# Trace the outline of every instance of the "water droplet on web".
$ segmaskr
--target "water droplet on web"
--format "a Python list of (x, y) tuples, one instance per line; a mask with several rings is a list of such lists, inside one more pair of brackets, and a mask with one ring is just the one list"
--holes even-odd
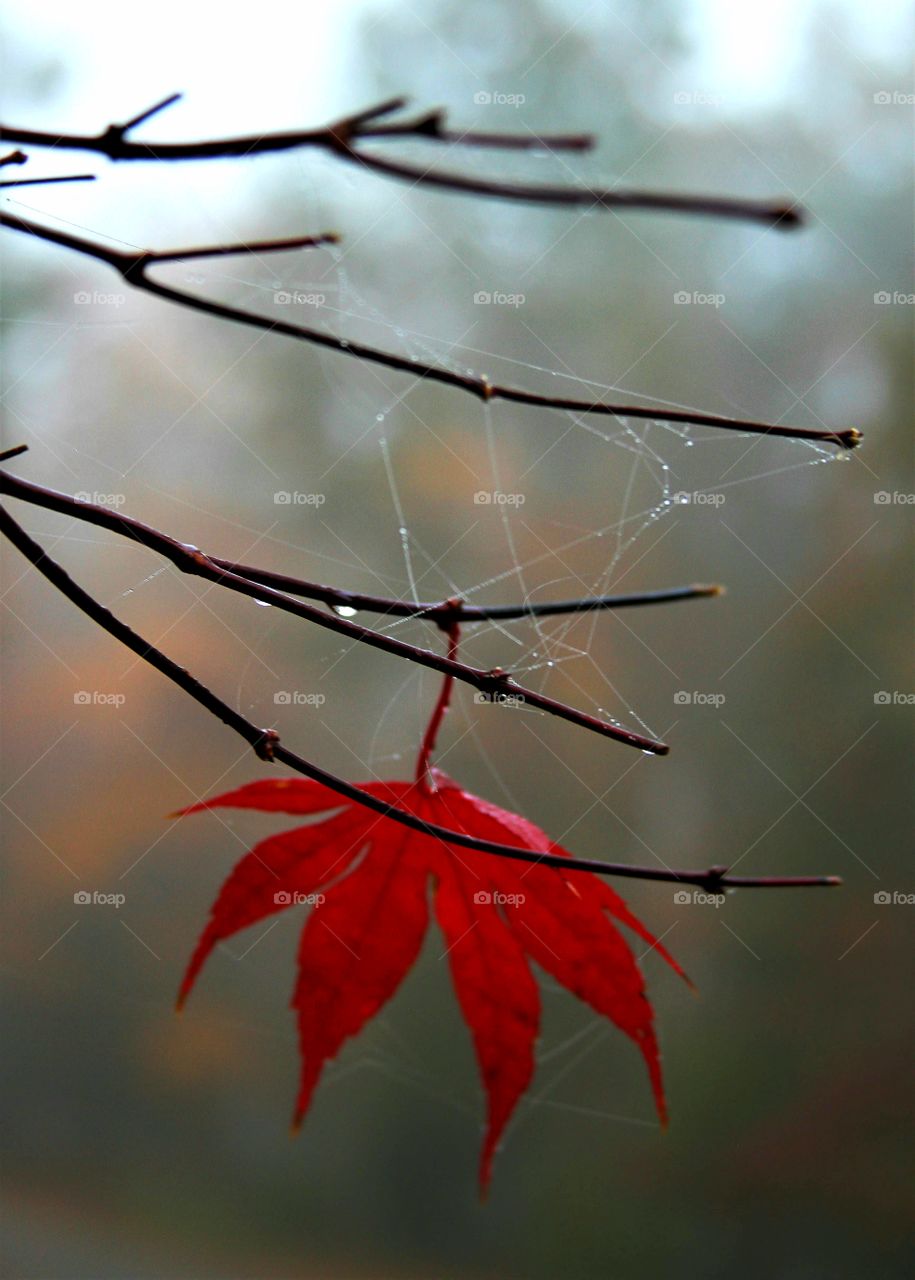
[(383, 422), (385, 417), (385, 413), (377, 413), (376, 416), (376, 421)]
[(333, 612), (342, 618), (350, 618), (356, 615), (358, 611), (353, 607), (341, 605), (332, 605), (331, 607)]

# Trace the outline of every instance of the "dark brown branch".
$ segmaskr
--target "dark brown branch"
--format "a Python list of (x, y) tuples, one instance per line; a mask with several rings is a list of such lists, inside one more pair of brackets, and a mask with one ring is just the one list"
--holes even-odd
[(28, 560), (55, 587), (103, 629), (160, 672), (248, 742), (262, 760), (282, 762), (295, 771), (322, 784), (345, 799), (361, 805), (412, 830), (452, 845), (508, 858), (552, 866), (564, 871), (584, 871), (603, 875), (695, 885), (713, 894), (729, 888), (834, 886), (842, 882), (836, 877), (729, 877), (725, 867), (713, 867), (705, 871), (679, 871), (600, 862), (503, 845), (438, 826), (380, 800), (315, 765), (282, 746), (275, 731), (257, 728), (186, 671), (113, 615), (82, 588), (33, 540), (4, 508), (0, 507), (0, 529)]
[[(862, 436), (853, 428), (837, 432), (767, 423), (658, 406), (628, 405), (544, 395), (491, 383), (485, 376), (478, 378), (400, 356), (284, 320), (273, 320), (169, 287), (149, 278), (148, 270), (161, 262), (219, 256), (232, 251), (226, 246), (214, 246), (163, 253), (127, 251), (106, 246), (65, 231), (43, 226), (11, 214), (1, 213), (0, 224), (101, 261), (115, 269), (128, 284), (153, 295), (200, 312), (308, 343), (467, 392), (484, 401), (500, 400), (543, 408), (705, 426), (747, 433), (813, 441), (849, 449), (856, 447)], [(271, 241), (236, 247), (238, 252), (254, 254), (325, 242), (330, 238), (326, 235), (295, 241)]]
[(129, 140), (126, 134), (182, 97), (175, 93), (122, 125), (113, 124), (97, 135), (55, 133), (0, 126), (0, 138), (17, 144), (91, 152), (115, 161), (176, 161), (247, 157), (305, 147), (322, 149), (384, 176), (459, 193), (541, 204), (599, 209), (648, 210), (713, 216), (760, 222), (783, 229), (800, 224), (800, 209), (791, 203), (645, 192), (628, 189), (606, 189), (505, 182), (431, 170), (427, 166), (387, 160), (360, 148), (359, 143), (411, 139), (462, 146), (508, 149), (568, 151), (589, 149), (593, 139), (585, 135), (490, 134), (446, 129), (444, 112), (438, 109), (408, 120), (381, 122), (407, 106), (406, 98), (395, 98), (321, 128), (179, 143), (146, 143)]
[(88, 503), (0, 472), (0, 492), (42, 507), (107, 528), (167, 558), (179, 571), (202, 577), (228, 589), (273, 606), (348, 638), (453, 677), (500, 703), (509, 698), (635, 748), (661, 756), (670, 750), (665, 744), (621, 728), (515, 682), (509, 673), (497, 668), (486, 671), (361, 626), (333, 613), (328, 614), (313, 606), (221, 567), (204, 553), (126, 515)]
[(450, 602), (422, 603), (352, 592), (211, 556), (214, 564), (249, 579), (291, 594), (320, 601), (330, 606), (405, 618), (410, 617), (441, 623), (453, 620), (461, 624), (490, 621), (513, 621), (526, 618), (555, 616), (715, 597), (724, 593), (724, 588), (717, 585), (692, 585), (646, 592), (589, 597), (562, 601), (527, 602), (519, 604), (470, 606), (462, 601), (455, 605)]

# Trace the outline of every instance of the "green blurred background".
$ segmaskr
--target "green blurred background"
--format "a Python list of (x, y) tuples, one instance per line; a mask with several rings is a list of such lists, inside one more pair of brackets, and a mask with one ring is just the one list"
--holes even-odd
[[(675, 952), (700, 988), (696, 1000), (650, 955), (645, 964), (660, 1025), (673, 1125), (660, 1134), (633, 1047), (546, 980), (540, 1070), (499, 1155), (490, 1203), (481, 1210), (474, 1181), (483, 1110), (474, 1062), (435, 934), (398, 997), (330, 1069), (300, 1139), (285, 1137), (298, 1068), (290, 996), (299, 913), (240, 937), (214, 957), (184, 1017), (172, 1014), (175, 987), (218, 885), (245, 847), (288, 821), (241, 814), (167, 822), (170, 810), (259, 774), (240, 742), (97, 630), (11, 553), (5, 555), (4, 636), (5, 1276), (27, 1278), (368, 1277), (903, 1276), (910, 1244), (912, 906), (874, 896), (912, 893), (912, 705), (911, 620), (911, 387), (912, 110), (907, 3), (694, 4), (438, 3), (259, 7), (241, 20), (167, 3), (129, 22), (113, 5), (8, 6), (3, 117), (25, 126), (92, 132), (182, 88), (188, 99), (147, 126), (146, 137), (175, 139), (316, 124), (396, 92), (448, 109), (457, 128), (595, 132), (597, 153), (570, 159), (453, 152), (442, 163), (474, 172), (800, 199), (811, 215), (797, 234), (649, 214), (583, 215), (409, 189), (312, 153), (161, 169), (32, 152), (30, 175), (93, 170), (94, 186), (7, 191), (6, 208), (116, 242), (162, 248), (338, 229), (342, 251), (170, 268), (183, 285), (285, 318), (276, 289), (324, 292), (325, 306), (295, 317), (405, 352), (424, 349), (507, 382), (575, 391), (543, 369), (713, 411), (865, 432), (865, 446), (841, 466), (806, 466), (819, 455), (786, 443), (641, 432), (671, 467), (676, 489), (726, 493), (724, 504), (671, 508), (629, 548), (590, 537), (560, 555), (545, 552), (659, 500), (648, 467), (560, 414), (482, 408), (472, 399), (126, 292), (101, 266), (8, 233), (3, 241), (4, 439), (31, 445), (16, 474), (72, 492), (119, 496), (123, 509), (207, 550), (358, 590), (409, 591), (390, 476), (403, 511), (421, 595), (432, 600), (478, 583), (477, 602), (574, 595), (618, 558), (609, 586), (631, 591), (705, 580), (728, 584), (724, 599), (579, 622), (468, 637), (467, 655), (482, 664), (527, 664), (546, 691), (668, 737), (670, 757), (650, 760), (546, 718), (477, 706), (464, 690), (441, 742), (447, 770), (473, 790), (523, 812), (583, 856), (696, 866), (737, 861), (743, 874), (840, 873), (842, 890), (732, 895), (721, 909), (676, 903), (669, 886), (627, 885), (626, 898)], [(24, 522), (105, 604), (309, 758), (353, 779), (408, 771), (436, 681), (179, 575), (100, 531), (17, 505)], [(509, 545), (497, 511), (472, 504), (476, 489), (525, 493)], [(73, 904), (80, 890), (125, 894), (121, 909)], [(524, 294), (520, 307), (474, 304), (478, 291)], [(324, 494), (322, 507), (275, 503), (276, 491)], [(542, 668), (560, 639), (590, 655)], [(122, 694), (122, 706), (74, 703), (78, 691)], [(323, 705), (276, 705), (282, 690), (323, 696)], [(721, 306), (675, 303), (678, 292), (724, 295)], [(679, 690), (724, 695), (723, 704), (677, 703)], [(397, 634), (437, 644), (418, 623)]]

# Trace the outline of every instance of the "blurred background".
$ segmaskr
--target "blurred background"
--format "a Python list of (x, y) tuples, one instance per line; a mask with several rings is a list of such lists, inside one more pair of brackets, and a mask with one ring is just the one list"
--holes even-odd
[[(110, 243), (165, 248), (338, 230), (339, 249), (171, 266), (160, 277), (208, 296), (523, 386), (585, 395), (605, 387), (722, 413), (865, 433), (864, 447), (838, 465), (805, 445), (495, 406), (268, 334), (196, 315), (130, 290), (104, 266), (8, 231), (2, 240), (4, 444), (28, 443), (15, 474), (110, 504), (211, 552), (356, 590), (439, 599), (461, 590), (480, 603), (720, 581), (723, 599), (467, 636), (467, 659), (519, 669), (538, 688), (667, 739), (671, 756), (650, 759), (546, 717), (477, 705), (463, 689), (440, 742), (442, 765), (471, 790), (522, 812), (582, 856), (684, 866), (739, 862), (741, 874), (838, 873), (843, 889), (737, 894), (718, 908), (676, 902), (670, 886), (626, 883), (626, 899), (677, 955), (700, 989), (696, 1000), (650, 955), (644, 965), (658, 1017), (673, 1124), (661, 1135), (633, 1046), (546, 979), (539, 1073), (505, 1140), (487, 1207), (477, 1204), (476, 1169), (483, 1111), (475, 1064), (435, 933), (397, 997), (329, 1069), (300, 1139), (285, 1136), (299, 1069), (290, 1001), (300, 911), (238, 937), (213, 957), (183, 1018), (172, 1013), (177, 983), (219, 885), (245, 848), (291, 820), (232, 813), (169, 822), (170, 811), (264, 773), (240, 741), (92, 625), (10, 551), (4, 556), (4, 1275), (20, 1278), (554, 1277), (902, 1275), (911, 1240), (905, 1176), (911, 1129), (912, 834), (912, 148), (911, 4), (812, 0), (751, 10), (719, 1), (591, 6), (574, 0), (261, 6), (238, 22), (170, 1), (129, 23), (113, 5), (10, 2), (5, 20), (3, 118), (24, 127), (92, 133), (182, 89), (187, 96), (136, 136), (173, 140), (317, 125), (396, 93), (448, 110), (455, 129), (595, 133), (594, 154), (558, 157), (402, 146), (383, 153), (477, 174), (800, 200), (810, 214), (798, 233), (666, 215), (565, 212), (410, 188), (313, 152), (156, 168), (32, 149), (28, 176), (94, 171), (94, 185), (5, 191), (6, 209)], [(433, 677), (190, 579), (96, 529), (15, 503), (16, 515), (103, 603), (293, 749), (353, 780), (406, 775), (437, 688)], [(524, 495), (512, 508), (473, 502), (478, 491)], [(73, 902), (84, 892), (124, 895), (121, 906)], [(434, 632), (411, 622), (396, 634), (435, 646)]]

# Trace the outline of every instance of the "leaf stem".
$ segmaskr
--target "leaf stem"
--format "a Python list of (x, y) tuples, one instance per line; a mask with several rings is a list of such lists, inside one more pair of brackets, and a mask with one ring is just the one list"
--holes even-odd
[[(450, 673), (445, 675), (439, 694), (423, 738), (417, 762), (415, 777), (418, 787), (427, 795), (434, 793), (437, 789), (431, 767), (431, 758), (443, 720), (449, 708), (455, 678)], [(451, 622), (443, 621), (438, 624), (447, 637), (447, 657), (453, 662), (457, 660), (460, 638), (460, 624), (453, 618)], [(460, 609), (461, 603), (458, 598), (445, 603), (452, 606), (455, 613)]]

